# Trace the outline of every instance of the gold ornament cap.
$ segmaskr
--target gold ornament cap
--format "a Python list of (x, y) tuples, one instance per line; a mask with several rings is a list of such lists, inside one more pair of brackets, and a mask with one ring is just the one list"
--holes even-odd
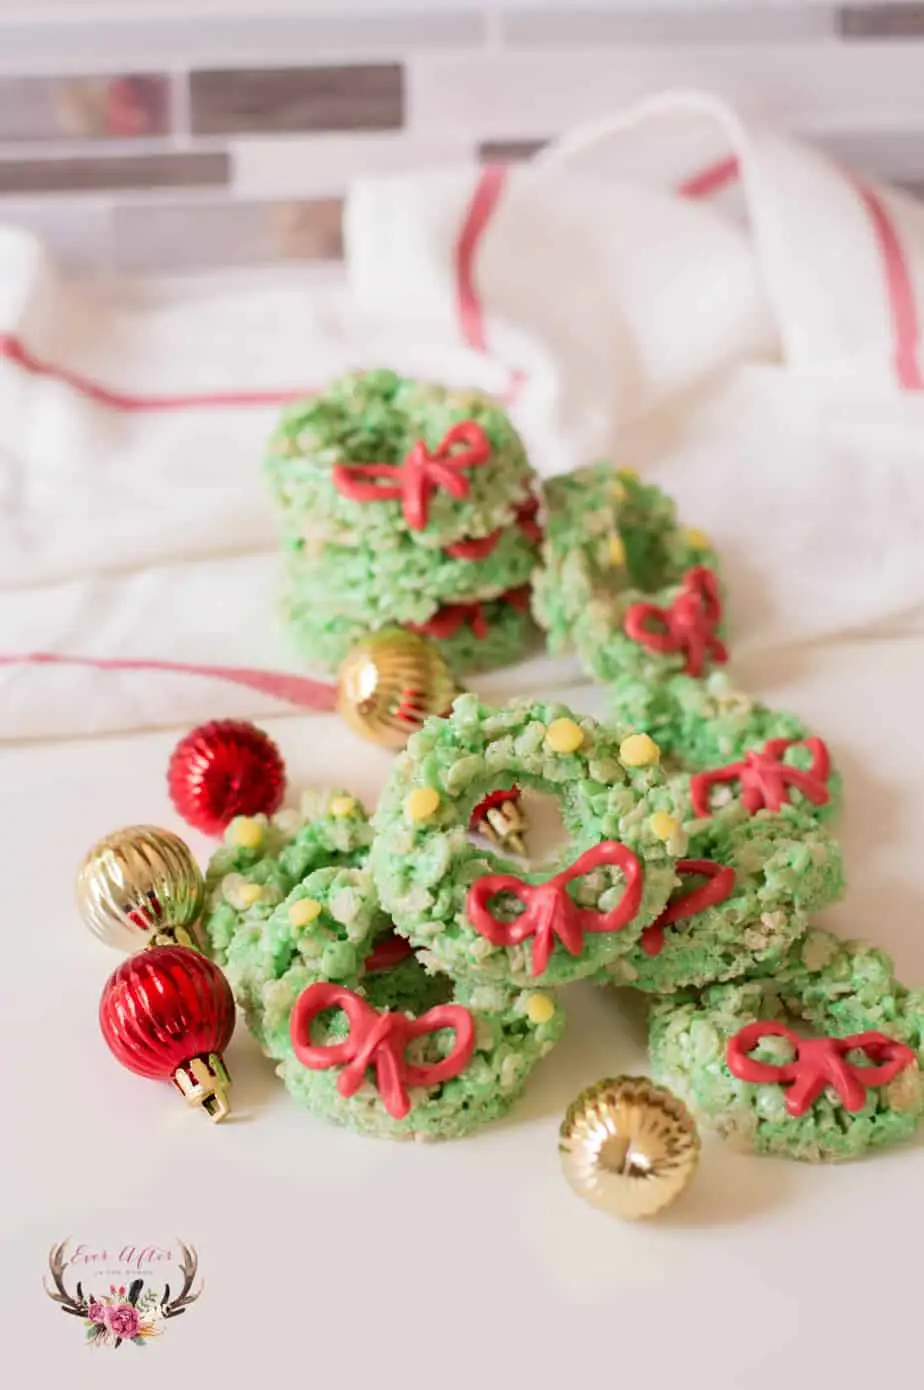
[(198, 948), (192, 930), (202, 912), (206, 887), (200, 870), (186, 843), (172, 832), (149, 825), (135, 825), (118, 830), (98, 842), (89, 852), (77, 872), (76, 893), (79, 912), (86, 926), (106, 944), (131, 952), (150, 945), (179, 944)]
[(231, 1112), (231, 1105), (227, 1094), (231, 1084), (230, 1077), (222, 1057), (215, 1053), (197, 1056), (177, 1068), (173, 1076), (174, 1083), (190, 1106), (198, 1106), (214, 1122), (223, 1121)]
[(384, 747), (400, 749), (429, 716), (446, 714), (459, 689), (442, 655), (434, 643), (424, 636), (396, 626), (371, 634), (358, 643), (343, 661), (338, 674), (338, 712), (354, 731)]
[(652, 1216), (675, 1200), (690, 1182), (699, 1161), (700, 1143), (697, 1127), (686, 1107), (673, 1093), (644, 1077), (606, 1078), (581, 1092), (568, 1109), (560, 1128), (559, 1149), (564, 1175), (575, 1192), (591, 1204), (618, 1217), (631, 1220)]

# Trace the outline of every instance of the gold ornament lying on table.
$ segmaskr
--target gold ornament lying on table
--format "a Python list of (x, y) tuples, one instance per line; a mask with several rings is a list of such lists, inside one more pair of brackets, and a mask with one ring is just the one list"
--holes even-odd
[(106, 944), (129, 951), (153, 945), (176, 944), (197, 947), (190, 930), (200, 917), (204, 902), (205, 887), (201, 871), (184, 841), (171, 832), (151, 825), (129, 826), (105, 837), (89, 851), (78, 872), (76, 888), (79, 913), (88, 928)]
[(385, 747), (400, 749), (429, 716), (445, 714), (459, 690), (441, 653), (426, 637), (403, 628), (388, 628), (369, 635), (355, 646), (342, 663), (338, 675), (337, 710), (353, 730)]
[(649, 1217), (675, 1200), (691, 1180), (699, 1159), (700, 1143), (696, 1126), (685, 1105), (669, 1091), (646, 1078), (623, 1076), (605, 1079), (581, 1092), (566, 1112), (560, 1131), (559, 1146), (564, 1175), (575, 1192), (593, 1205), (624, 1219)]

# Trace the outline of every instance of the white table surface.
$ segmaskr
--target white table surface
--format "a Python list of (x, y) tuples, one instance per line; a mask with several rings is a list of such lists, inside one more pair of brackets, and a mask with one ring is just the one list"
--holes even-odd
[[(510, 1118), (466, 1141), (441, 1145), (391, 1145), (327, 1127), (296, 1110), (242, 1026), (228, 1049), (236, 1119), (216, 1127), (186, 1109), (170, 1088), (134, 1078), (109, 1058), (95, 1024), (98, 992), (118, 958), (82, 929), (72, 904), (72, 869), (93, 840), (121, 824), (149, 820), (182, 829), (165, 796), (164, 771), (176, 731), (11, 749), (1, 751), (4, 969), (0, 978), (0, 1047), (5, 1069), (0, 1310), (9, 1385), (193, 1385), (202, 1375), (225, 1387), (285, 1373), (303, 1385), (441, 1387), (601, 1383), (778, 1390), (779, 1386), (903, 1384), (920, 1342), (921, 1144), (836, 1169), (737, 1156), (707, 1138), (699, 1175), (682, 1201), (656, 1222), (622, 1225), (577, 1201), (559, 1174), (555, 1132), (566, 1105), (581, 1087), (606, 1074), (646, 1067), (641, 1010), (581, 985), (568, 990), (569, 1032), (531, 1077), (527, 1094)], [(924, 981), (924, 757), (918, 723), (924, 640), (881, 640), (753, 659), (736, 674), (771, 703), (792, 705), (829, 738), (847, 778), (844, 826), (850, 886), (846, 901), (823, 916), (829, 925), (890, 947), (906, 982)], [(144, 1350), (92, 1351), (82, 1346), (80, 1324), (55, 1309), (41, 1290), (48, 1246), (66, 1236), (92, 1244), (161, 1243), (179, 1236), (197, 1247), (206, 1288), (198, 1304)], [(353, 738), (332, 716), (265, 720), (287, 758), (292, 784), (344, 782), (372, 800), (387, 770), (389, 757)], [(598, 693), (584, 691), (574, 702), (592, 710)]]

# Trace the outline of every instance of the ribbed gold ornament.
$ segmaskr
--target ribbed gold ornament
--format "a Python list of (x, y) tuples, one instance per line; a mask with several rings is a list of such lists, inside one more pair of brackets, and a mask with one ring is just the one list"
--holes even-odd
[(355, 731), (385, 747), (401, 749), (428, 716), (445, 714), (459, 690), (438, 648), (426, 637), (402, 628), (387, 628), (366, 637), (345, 658), (338, 675), (338, 712)]
[(90, 850), (79, 869), (75, 888), (80, 915), (91, 931), (107, 944), (131, 952), (150, 945), (175, 942), (189, 946), (198, 944), (190, 932), (202, 912), (205, 890), (202, 874), (186, 843), (173, 833), (148, 824), (125, 827), (105, 837)]
[(700, 1144), (697, 1128), (685, 1105), (668, 1090), (643, 1077), (606, 1078), (581, 1092), (566, 1112), (560, 1131), (559, 1148), (564, 1174), (574, 1191), (593, 1205), (624, 1219), (636, 1219), (653, 1215), (675, 1200), (691, 1180), (699, 1160)]

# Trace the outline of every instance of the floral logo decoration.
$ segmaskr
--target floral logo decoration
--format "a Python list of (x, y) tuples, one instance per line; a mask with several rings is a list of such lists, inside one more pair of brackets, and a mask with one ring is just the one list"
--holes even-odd
[(81, 1319), (84, 1327), (86, 1344), (92, 1347), (117, 1349), (128, 1342), (141, 1348), (163, 1332), (166, 1321), (182, 1314), (202, 1293), (202, 1285), (193, 1290), (198, 1268), (198, 1257), (194, 1248), (178, 1241), (182, 1286), (173, 1297), (170, 1283), (154, 1284), (138, 1276), (126, 1284), (109, 1283), (106, 1291), (85, 1290), (82, 1281), (77, 1281), (72, 1294), (65, 1284), (67, 1241), (63, 1241), (49, 1251), (49, 1269), (54, 1288), (44, 1283), (46, 1294), (66, 1313)]

